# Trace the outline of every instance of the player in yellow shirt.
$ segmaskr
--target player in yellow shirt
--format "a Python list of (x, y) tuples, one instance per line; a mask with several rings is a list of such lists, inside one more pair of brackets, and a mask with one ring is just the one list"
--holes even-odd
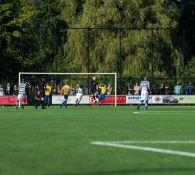
[(68, 99), (71, 89), (70, 85), (69, 87), (69, 82), (67, 82), (65, 86), (63, 86), (61, 93), (62, 94), (64, 95), (64, 100), (62, 104), (60, 106), (61, 108), (63, 104), (65, 107), (66, 109), (67, 107), (67, 103)]
[(99, 101), (103, 101), (105, 98), (105, 97), (107, 90), (105, 85), (101, 85), (101, 83), (99, 87), (100, 92), (99, 97)]
[(45, 106), (48, 106), (49, 107), (51, 103), (51, 97), (52, 89), (49, 83), (47, 83), (45, 87)]

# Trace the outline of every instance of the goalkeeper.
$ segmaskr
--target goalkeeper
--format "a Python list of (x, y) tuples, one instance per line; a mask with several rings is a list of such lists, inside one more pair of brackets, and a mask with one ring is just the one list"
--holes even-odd
[(96, 81), (96, 77), (94, 76), (91, 81), (90, 83), (90, 87), (91, 93), (93, 97), (93, 99), (95, 102), (96, 104), (97, 100), (97, 92), (98, 88), (97, 90), (98, 86), (98, 82)]

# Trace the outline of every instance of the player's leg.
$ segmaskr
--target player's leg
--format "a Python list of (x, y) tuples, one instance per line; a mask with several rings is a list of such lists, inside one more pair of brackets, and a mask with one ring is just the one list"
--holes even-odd
[(16, 108), (17, 110), (20, 105), (24, 110), (23, 102), (24, 100), (23, 101), (24, 96), (21, 94), (19, 94), (17, 99), (16, 102)]
[(78, 104), (79, 106), (82, 99), (82, 95), (79, 96)]
[(49, 109), (50, 105), (50, 96), (47, 96), (47, 106)]
[(137, 106), (137, 110), (141, 109), (140, 108), (140, 106), (141, 106), (146, 103), (145, 102), (147, 99), (147, 92), (143, 91), (145, 92), (141, 92), (141, 99), (138, 105)]
[(47, 104), (47, 96), (45, 96), (44, 99), (44, 108), (46, 108)]
[(39, 99), (35, 98), (35, 108), (37, 109), (39, 104), (38, 100)]
[(98, 93), (97, 95), (96, 93), (95, 98), (94, 105), (95, 103), (98, 107), (100, 99)]
[(49, 108), (52, 103), (52, 95), (50, 95), (49, 98), (49, 103), (48, 101), (49, 106), (48, 106)]
[(44, 100), (44, 96), (42, 96), (41, 99), (41, 109), (44, 109), (45, 107)]
[(145, 105), (144, 110), (147, 110), (148, 102), (147, 101), (149, 100), (145, 100)]
[(79, 94), (76, 94), (76, 98), (75, 107), (77, 107), (79, 103)]
[(78, 99), (76, 99), (75, 106), (76, 108), (78, 105)]
[(23, 109), (24, 109), (25, 101), (27, 97), (26, 95), (22, 95), (21, 102), (21, 104), (20, 104), (22, 108)]
[(81, 98), (82, 100), (82, 95), (80, 94), (77, 95), (76, 106), (79, 106), (80, 104)]
[(137, 106), (137, 109), (138, 111), (143, 103), (143, 97), (144, 99), (143, 95), (144, 96), (142, 92), (141, 95), (141, 99)]
[(20, 101), (19, 103), (19, 99), (17, 99), (16, 102), (16, 109), (18, 109), (19, 105)]
[(66, 109), (67, 107), (68, 95), (64, 95), (64, 99), (63, 104)]
[(92, 95), (94, 102), (96, 99), (96, 92), (94, 91), (92, 91)]
[(148, 102), (148, 97), (149, 99), (148, 95), (147, 93), (145, 101), (145, 106), (144, 110), (147, 110)]
[(45, 107), (49, 107), (49, 96), (45, 96)]
[(99, 96), (95, 91), (92, 93), (94, 104), (98, 105), (99, 100)]
[(99, 98), (100, 103), (103, 104), (103, 100), (105, 99), (105, 95), (100, 93)]
[(141, 105), (142, 105), (143, 101), (141, 99), (139, 103), (137, 106), (137, 110), (139, 110)]
[(18, 94), (18, 96), (16, 102), (16, 108), (17, 110), (20, 104), (21, 94)]

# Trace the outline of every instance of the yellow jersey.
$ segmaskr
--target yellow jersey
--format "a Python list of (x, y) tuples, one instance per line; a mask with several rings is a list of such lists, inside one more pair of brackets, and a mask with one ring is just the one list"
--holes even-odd
[(50, 96), (51, 94), (52, 89), (51, 86), (47, 85), (45, 89), (45, 94), (46, 96)]
[(65, 85), (63, 88), (63, 91), (64, 95), (69, 95), (70, 93), (70, 86), (69, 85)]
[(106, 87), (103, 86), (98, 88), (100, 88), (100, 93), (104, 95), (105, 95), (107, 90), (106, 91)]

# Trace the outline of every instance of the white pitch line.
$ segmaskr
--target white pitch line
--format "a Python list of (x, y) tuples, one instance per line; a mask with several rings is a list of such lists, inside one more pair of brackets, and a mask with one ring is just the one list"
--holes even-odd
[(124, 143), (137, 144), (195, 144), (195, 141), (184, 141), (186, 140), (182, 141), (172, 140), (167, 141), (169, 140), (152, 140), (138, 141), (139, 140), (135, 141), (137, 140), (133, 141), (133, 140), (131, 141), (111, 141), (108, 143), (117, 143), (121, 144), (119, 143), (124, 144)]
[[(133, 114), (142, 115), (152, 115), (150, 114), (159, 115), (173, 115), (171, 114), (178, 115), (184, 115), (184, 113), (174, 112), (176, 113), (164, 112), (158, 112), (152, 111), (154, 112), (149, 111), (151, 112), (147, 111), (136, 111), (134, 112), (133, 113)], [(192, 115), (189, 113), (185, 113), (185, 115)], [(173, 117), (179, 117), (177, 116), (170, 116)]]
[(189, 157), (195, 157), (195, 153), (191, 152), (176, 151), (167, 149), (163, 149), (150, 147), (137, 146), (131, 145), (126, 145), (113, 143), (105, 142), (91, 142), (91, 144), (98, 145), (113, 147), (123, 148), (130, 149), (139, 150), (151, 152), (162, 153), (175, 155)]

